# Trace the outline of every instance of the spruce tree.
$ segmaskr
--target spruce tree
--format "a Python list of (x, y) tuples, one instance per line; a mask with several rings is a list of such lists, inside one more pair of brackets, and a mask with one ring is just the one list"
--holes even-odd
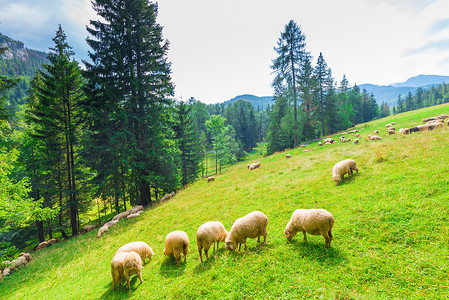
[[(63, 191), (65, 200), (64, 207), (69, 207), (70, 221), (73, 236), (78, 234), (78, 214), (79, 210), (76, 163), (80, 133), (79, 128), (81, 118), (79, 104), (83, 99), (84, 95), (82, 91), (83, 81), (80, 68), (77, 62), (70, 59), (74, 54), (67, 42), (65, 34), (60, 24), (54, 40), (55, 44), (48, 56), (49, 64), (44, 65), (45, 72), (40, 70), (32, 86), (32, 102), (30, 103), (29, 120), (33, 124), (35, 132), (34, 137), (41, 140), (43, 144), (43, 163), (52, 170), (50, 178), (43, 179), (49, 186), (45, 189)], [(57, 182), (61, 183), (59, 187), (55, 186)]]
[[(299, 26), (292, 20), (286, 25), (279, 39), (277, 45), (274, 49), (279, 56), (273, 60), (272, 68), (275, 75), (272, 85), (276, 91), (284, 91), (283, 95), (279, 94), (275, 94), (275, 97), (287, 97), (291, 99), (293, 103), (294, 125), (294, 148), (296, 148), (298, 143), (297, 122), (298, 79), (299, 79), (302, 66), (302, 62), (303, 58), (306, 53), (305, 48), (306, 47), (305, 38)], [(286, 88), (279, 88), (283, 86)]]
[[(86, 40), (93, 51), (88, 54), (93, 62), (86, 62), (86, 75), (89, 80), (89, 87), (88, 91), (90, 99), (86, 104), (86, 110), (93, 119), (90, 127), (92, 143), (90, 149), (86, 154), (90, 159), (94, 160), (93, 166), (97, 173), (96, 183), (102, 195), (108, 187), (117, 187), (117, 183), (127, 181), (124, 185), (137, 192), (132, 194), (143, 205), (151, 204), (151, 186), (157, 193), (167, 181), (173, 190), (177, 187), (176, 176), (166, 172), (175, 170), (174, 160), (168, 157), (174, 155), (174, 144), (167, 141), (170, 129), (169, 118), (169, 108), (173, 102), (167, 97), (174, 94), (170, 76), (171, 70), (166, 57), (169, 45), (162, 37), (162, 27), (156, 22), (157, 4), (144, 0), (93, 0), (93, 7), (100, 17), (101, 21), (91, 21), (87, 29), (92, 36)], [(104, 178), (108, 185), (101, 183)]]
[(178, 141), (178, 147), (180, 151), (181, 182), (183, 186), (193, 182), (197, 178), (200, 171), (200, 165), (202, 157), (201, 154), (201, 147), (199, 131), (196, 130), (195, 123), (191, 116), (192, 106), (181, 101), (176, 104), (175, 120), (175, 124), (174, 128), (176, 140)]

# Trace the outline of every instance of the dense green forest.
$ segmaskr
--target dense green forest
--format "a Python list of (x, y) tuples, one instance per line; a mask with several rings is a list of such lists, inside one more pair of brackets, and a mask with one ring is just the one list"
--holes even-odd
[(425, 90), (422, 88), (418, 88), (416, 93), (414, 96), (410, 91), (403, 100), (401, 95), (399, 95), (397, 100), (397, 104), (392, 110), (394, 114), (423, 108), (437, 105), (449, 102), (449, 84), (445, 83), (437, 86), (433, 86), (429, 89)]
[[(100, 223), (115, 214), (137, 204), (152, 206), (163, 196), (186, 186), (199, 178), (211, 175), (205, 166), (207, 154), (213, 156), (214, 173), (221, 173), (223, 167), (243, 159), (260, 142), (266, 142), (268, 154), (298, 145), (389, 114), (390, 110), (385, 102), (379, 107), (373, 95), (355, 85), (351, 87), (345, 76), (338, 85), (321, 52), (315, 62), (306, 48), (305, 35), (294, 21), (288, 22), (275, 48), (278, 55), (271, 67), (275, 75), (272, 85), (274, 90), (274, 104), (261, 108), (243, 100), (207, 105), (193, 98), (183, 102), (173, 98), (174, 86), (171, 77), (171, 64), (168, 59), (169, 42), (162, 38), (162, 28), (157, 22), (158, 4), (141, 0), (124, 1), (126, 7), (117, 8), (112, 1), (92, 1), (101, 21), (91, 21), (88, 27), (89, 61), (77, 62), (62, 27), (57, 28), (53, 38), (54, 44), (48, 54), (24, 48), (22, 43), (0, 35), (0, 44), (6, 45), (1, 51), (0, 70), (0, 258), (56, 236), (66, 238), (77, 234), (83, 224)], [(447, 84), (409, 97), (392, 111), (398, 112), (449, 101)]]

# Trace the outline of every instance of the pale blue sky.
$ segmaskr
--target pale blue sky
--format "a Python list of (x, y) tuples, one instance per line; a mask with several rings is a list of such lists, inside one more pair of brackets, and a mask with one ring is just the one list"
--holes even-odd
[[(164, 27), (163, 34), (171, 43), (168, 59), (172, 63), (173, 81), (176, 86), (176, 97), (186, 99), (193, 97), (207, 103), (222, 102), (242, 93), (249, 93), (261, 96), (272, 95), (272, 76), (270, 67), (276, 54), (273, 49), (284, 27), (291, 19), (296, 21), (306, 36), (307, 48), (316, 59), (321, 51), (338, 82), (345, 73), (351, 84), (358, 83), (386, 84), (403, 81), (410, 77), (423, 74), (449, 75), (449, 0), (319, 0), (309, 1), (287, 0), (160, 0), (158, 22)], [(90, 18), (96, 18), (89, 0), (0, 0), (0, 32), (14, 39), (23, 41), (27, 47), (45, 51), (52, 46), (52, 39), (60, 22), (68, 37), (68, 42), (75, 50), (77, 59), (85, 58), (89, 49), (85, 41), (88, 34), (85, 28)]]

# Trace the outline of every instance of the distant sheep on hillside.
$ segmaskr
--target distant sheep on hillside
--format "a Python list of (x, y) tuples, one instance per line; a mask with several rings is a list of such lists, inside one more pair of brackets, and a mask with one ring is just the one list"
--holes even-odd
[(211, 176), (207, 178), (207, 182), (215, 181), (215, 177), (213, 176)]
[(336, 184), (337, 185), (344, 179), (344, 175), (348, 174), (348, 176), (351, 176), (354, 169), (358, 174), (358, 169), (354, 160), (350, 159), (346, 159), (335, 164), (332, 170), (332, 178)]
[(286, 159), (292, 158), (292, 155), (291, 154), (287, 154), (285, 155)]

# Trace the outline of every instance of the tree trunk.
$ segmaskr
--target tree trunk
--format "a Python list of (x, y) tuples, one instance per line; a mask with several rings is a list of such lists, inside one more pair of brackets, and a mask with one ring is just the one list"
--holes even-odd
[(144, 206), (152, 204), (151, 203), (151, 201), (150, 190), (148, 182), (144, 180), (140, 180), (140, 204)]
[(45, 236), (44, 232), (43, 221), (36, 221), (36, 225), (38, 234), (39, 243), (43, 242), (44, 240), (45, 242)]

